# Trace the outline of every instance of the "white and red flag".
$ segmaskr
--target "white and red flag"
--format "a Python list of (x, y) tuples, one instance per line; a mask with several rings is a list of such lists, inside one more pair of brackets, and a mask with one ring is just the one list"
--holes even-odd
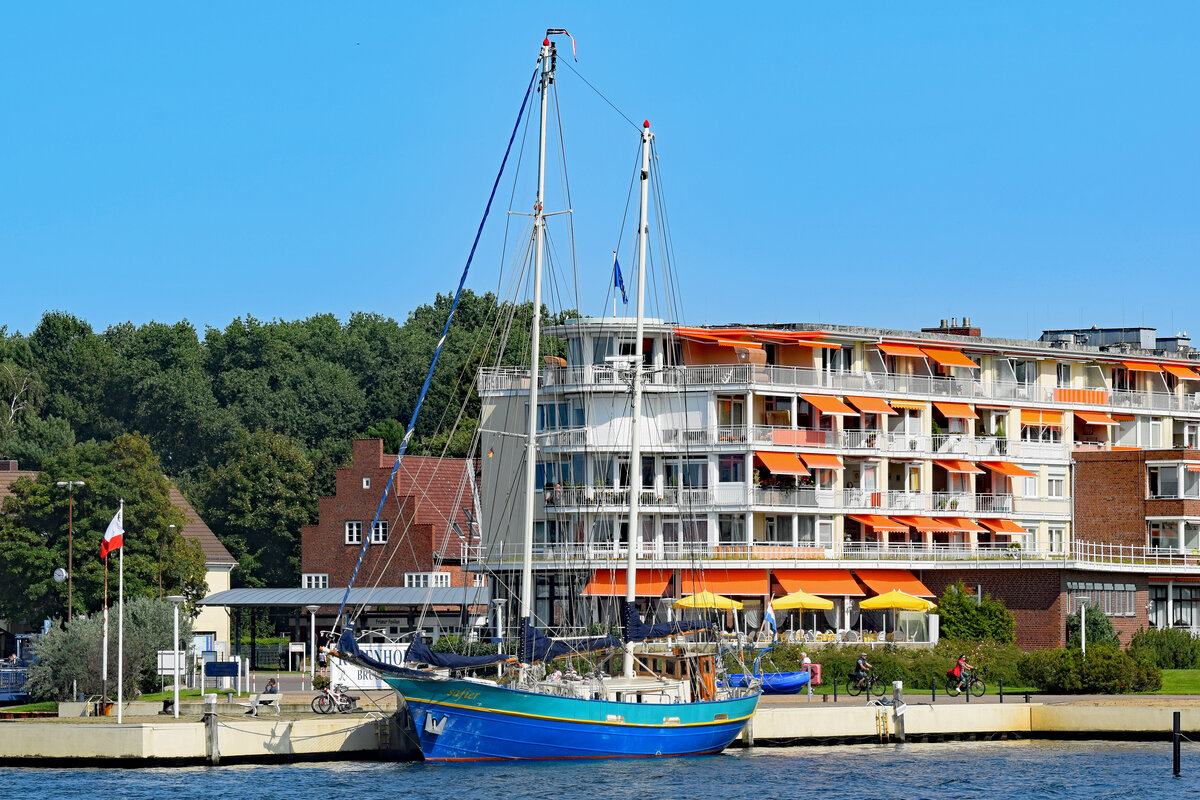
[(106, 558), (113, 551), (123, 546), (123, 505), (110, 522), (106, 530), (101, 545), (101, 557)]

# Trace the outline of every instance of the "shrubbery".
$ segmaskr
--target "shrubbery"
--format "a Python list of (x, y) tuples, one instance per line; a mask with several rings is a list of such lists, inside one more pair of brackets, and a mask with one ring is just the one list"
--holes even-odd
[(1194, 669), (1200, 667), (1200, 641), (1184, 629), (1151, 629), (1137, 631), (1131, 638), (1128, 651), (1133, 656), (1143, 656), (1151, 661), (1161, 669)]
[(1016, 619), (1002, 601), (986, 593), (978, 602), (974, 596), (968, 594), (963, 582), (947, 587), (938, 603), (941, 635), (946, 639), (964, 641), (990, 641), (1010, 644), (1015, 642)]
[[(1093, 605), (1085, 606), (1087, 645), (1110, 643), (1119, 646), (1119, 637), (1107, 615)], [(1079, 648), (1081, 644), (1079, 618), (1079, 614), (1072, 614), (1067, 617), (1066, 629), (1068, 645)]]
[(1050, 693), (1114, 693), (1156, 691), (1162, 687), (1162, 673), (1160, 668), (1143, 653), (1130, 655), (1111, 642), (1097, 645), (1090, 645), (1086, 657), (1078, 648), (1062, 648), (1030, 652), (1021, 660), (1021, 672), (1032, 685)]

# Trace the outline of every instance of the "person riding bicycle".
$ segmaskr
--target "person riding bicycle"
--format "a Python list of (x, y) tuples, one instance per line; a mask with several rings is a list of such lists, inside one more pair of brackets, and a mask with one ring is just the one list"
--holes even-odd
[(867, 658), (866, 653), (861, 653), (856, 663), (852, 676), (855, 680), (857, 686), (861, 688), (865, 683), (868, 674), (872, 667)]
[(953, 677), (957, 680), (957, 684), (954, 688), (954, 694), (960, 693), (964, 687), (966, 678), (966, 673), (976, 669), (966, 661), (966, 654), (962, 654), (952, 669), (948, 670), (947, 674)]

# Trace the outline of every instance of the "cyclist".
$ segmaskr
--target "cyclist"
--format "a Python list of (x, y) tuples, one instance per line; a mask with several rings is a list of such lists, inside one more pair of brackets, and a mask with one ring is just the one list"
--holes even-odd
[(860, 654), (852, 674), (858, 687), (862, 688), (865, 684), (868, 673), (873, 668), (867, 659), (866, 652)]
[(947, 674), (953, 677), (957, 680), (957, 684), (952, 692), (957, 695), (964, 688), (966, 673), (976, 669), (966, 661), (966, 654), (962, 654), (952, 669), (948, 670)]

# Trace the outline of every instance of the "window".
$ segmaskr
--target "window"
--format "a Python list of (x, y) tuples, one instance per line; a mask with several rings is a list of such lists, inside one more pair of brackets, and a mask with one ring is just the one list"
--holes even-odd
[(743, 514), (719, 514), (718, 519), (718, 527), (719, 545), (742, 545), (746, 543), (745, 518)]
[(745, 403), (744, 398), (737, 396), (718, 396), (716, 400), (718, 420), (718, 425), (723, 428), (736, 427), (742, 427), (745, 423)]
[(388, 542), (389, 528), (389, 522), (386, 520), (378, 520), (373, 524), (371, 535), (371, 544), (385, 544)]
[(1179, 485), (1179, 467), (1173, 464), (1166, 466), (1153, 466), (1148, 468), (1149, 493), (1151, 498), (1175, 498), (1180, 496)]
[(825, 372), (850, 372), (853, 356), (853, 345), (843, 345), (840, 349), (828, 348), (821, 349), (822, 366)]
[(362, 477), (362, 489), (369, 489), (371, 485), (371, 477)]
[(1022, 465), (1023, 469), (1036, 473), (1032, 476), (1014, 477), (1012, 483), (1014, 494), (1018, 496), (1030, 499), (1036, 499), (1038, 496), (1038, 469), (1036, 465)]
[(739, 483), (745, 481), (745, 455), (721, 455), (718, 457), (719, 473), (719, 482), (724, 483)]
[(488, 578), (486, 573), (477, 573), (479, 572), (473, 574), (472, 579), (472, 585), (475, 587), (486, 587), (488, 584)]
[(1174, 620), (1170, 623), (1176, 627), (1183, 627), (1188, 628), (1195, 627), (1200, 620), (1197, 614), (1197, 603), (1200, 599), (1200, 587), (1175, 584), (1172, 587)]
[(1184, 490), (1182, 495), (1187, 498), (1194, 499), (1200, 498), (1200, 465), (1192, 464), (1184, 466), (1183, 479)]
[(817, 520), (817, 546), (828, 549), (833, 547), (834, 525), (834, 520), (830, 517), (819, 517)]
[(1136, 586), (1132, 584), (1092, 582), (1067, 582), (1068, 614), (1078, 613), (1081, 599), (1090, 607), (1099, 608), (1106, 616), (1129, 617), (1136, 616)]
[(1065, 472), (1059, 471), (1052, 471), (1048, 474), (1047, 481), (1047, 497), (1053, 499), (1062, 499), (1066, 497), (1066, 477)]
[(788, 515), (767, 515), (765, 519), (763, 538), (764, 542), (792, 545), (792, 517)]
[(1050, 554), (1061, 554), (1065, 552), (1065, 528), (1060, 526), (1050, 526), (1048, 529), (1048, 546)]
[(1068, 363), (1059, 363), (1057, 366), (1057, 385), (1061, 388), (1070, 388), (1072, 384), (1072, 365)]
[(345, 543), (351, 545), (362, 544), (362, 530), (363, 526), (361, 521), (345, 521)]
[(1032, 360), (1017, 360), (1013, 362), (1013, 367), (1016, 383), (1024, 385), (1036, 384), (1038, 376), (1037, 362)]
[(329, 587), (328, 573), (305, 573), (302, 577), (302, 588), (309, 589), (323, 589)]
[(405, 573), (405, 588), (450, 588), (450, 574), (446, 572), (427, 572), (423, 573)]
[(1155, 521), (1148, 523), (1148, 539), (1150, 548), (1165, 548), (1174, 547), (1177, 540), (1176, 530), (1174, 526)]

